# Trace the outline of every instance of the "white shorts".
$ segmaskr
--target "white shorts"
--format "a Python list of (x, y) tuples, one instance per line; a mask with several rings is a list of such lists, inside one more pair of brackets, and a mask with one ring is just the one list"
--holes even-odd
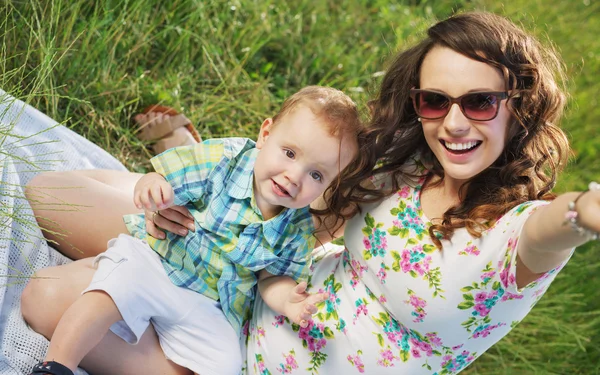
[(242, 363), (239, 338), (221, 310), (219, 303), (199, 293), (174, 285), (168, 277), (159, 257), (145, 242), (130, 236), (121, 234), (118, 238), (109, 241), (107, 251), (98, 255), (93, 262), (97, 269), (89, 286), (83, 293), (94, 290), (104, 291), (112, 298), (122, 316), (123, 320), (112, 325), (110, 330), (130, 344), (136, 344), (151, 321), (158, 336), (163, 351), (168, 359), (201, 375), (240, 374)]

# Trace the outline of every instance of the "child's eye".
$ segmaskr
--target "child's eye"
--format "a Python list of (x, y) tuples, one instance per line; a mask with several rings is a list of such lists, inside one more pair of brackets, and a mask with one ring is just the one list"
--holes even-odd
[(316, 181), (322, 181), (323, 177), (322, 176), (319, 172), (313, 171), (314, 172), (310, 172), (310, 176)]
[(284, 149), (284, 152), (287, 157), (291, 159), (294, 159), (295, 155), (294, 151), (288, 149)]

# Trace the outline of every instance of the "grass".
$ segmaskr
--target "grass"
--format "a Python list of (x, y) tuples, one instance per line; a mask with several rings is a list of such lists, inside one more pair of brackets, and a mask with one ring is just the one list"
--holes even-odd
[[(356, 0), (351, 2), (298, 0), (293, 2), (251, 0), (207, 1), (108, 0), (100, 2), (77, 0), (33, 0), (5, 2), (0, 6), (0, 87), (31, 104), (106, 149), (133, 171), (147, 171), (150, 152), (135, 136), (136, 130), (130, 119), (145, 106), (156, 103), (168, 104), (184, 112), (196, 123), (204, 138), (233, 135), (254, 137), (262, 120), (271, 115), (284, 98), (302, 86), (309, 84), (331, 85), (346, 91), (363, 106), (374, 92), (385, 63), (395, 51), (415, 41), (435, 18), (442, 18), (458, 10), (482, 9), (495, 11), (521, 23), (544, 41), (552, 40), (564, 58), (569, 73), (570, 105), (563, 125), (570, 136), (575, 153), (572, 162), (557, 188), (557, 192), (585, 188), (585, 183), (600, 176), (598, 125), (600, 121), (598, 106), (600, 59), (600, 4), (592, 0), (568, 1), (515, 0), (503, 5), (493, 1), (406, 0), (400, 4), (379, 0)], [(469, 374), (600, 374), (600, 293), (599, 289), (600, 246), (593, 244), (580, 249), (533, 312), (504, 339), (463, 373)]]

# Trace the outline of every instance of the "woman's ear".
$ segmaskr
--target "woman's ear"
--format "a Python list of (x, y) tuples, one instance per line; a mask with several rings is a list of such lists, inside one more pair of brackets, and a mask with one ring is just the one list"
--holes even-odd
[(265, 119), (260, 128), (260, 130), (256, 144), (256, 149), (261, 149), (264, 145), (266, 141), (270, 134), (272, 125), (273, 125), (273, 120), (272, 118), (269, 118)]

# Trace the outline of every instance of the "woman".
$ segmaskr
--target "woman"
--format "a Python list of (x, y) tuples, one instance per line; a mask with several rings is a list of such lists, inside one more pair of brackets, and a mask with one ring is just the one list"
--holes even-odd
[[(569, 151), (566, 138), (557, 126), (566, 100), (555, 79), (561, 68), (557, 57), (509, 21), (488, 13), (465, 13), (435, 24), (421, 43), (399, 54), (384, 77), (379, 95), (372, 103), (373, 114), (371, 130), (361, 151), (365, 160), (343, 179), (348, 196), (339, 206), (353, 201), (360, 208), (345, 225), (345, 248), (316, 255), (310, 292), (327, 291), (331, 295), (306, 329), (289, 323), (258, 300), (248, 330), (247, 373), (299, 373), (438, 374), (458, 373), (511, 330), (530, 311), (568, 259), (574, 248), (596, 237), (600, 227), (600, 191), (597, 184), (590, 184), (590, 191), (566, 193), (554, 199), (550, 192)], [(54, 318), (85, 285), (70, 283), (71, 275), (58, 275), (49, 268), (41, 275), (61, 278), (52, 288), (40, 280), (31, 281), (23, 297), (23, 313), (33, 328), (51, 336)], [(100, 344), (165, 366), (157, 354), (152, 331), (147, 333), (144, 350), (127, 347), (107, 336)], [(173, 231), (184, 228), (170, 221), (186, 224), (181, 211), (162, 211), (154, 217), (158, 226)], [(56, 309), (42, 315), (35, 309), (46, 301), (58, 301)], [(153, 222), (147, 222), (149, 233), (159, 233)], [(125, 373), (124, 367), (115, 367), (114, 373)], [(91, 355), (87, 363), (101, 360)], [(42, 177), (36, 183), (46, 185)]]

